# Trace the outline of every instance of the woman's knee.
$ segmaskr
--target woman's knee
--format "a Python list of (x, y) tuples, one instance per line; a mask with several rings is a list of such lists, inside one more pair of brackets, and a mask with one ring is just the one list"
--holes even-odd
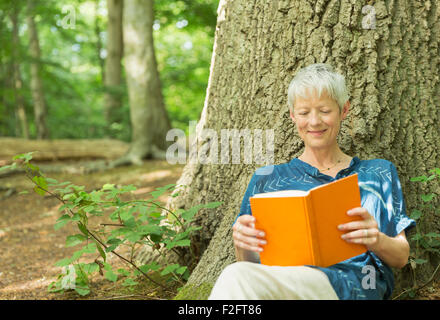
[(249, 271), (252, 266), (250, 265), (253, 263), (243, 261), (239, 261), (231, 264), (226, 267), (221, 273), (221, 277), (230, 279), (234, 279), (237, 281), (239, 281), (245, 278), (249, 275)]

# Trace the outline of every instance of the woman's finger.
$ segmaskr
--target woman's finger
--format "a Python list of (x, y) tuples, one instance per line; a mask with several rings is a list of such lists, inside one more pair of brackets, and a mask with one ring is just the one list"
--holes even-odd
[(377, 237), (379, 231), (375, 228), (371, 228), (369, 229), (361, 229), (346, 233), (341, 236), (342, 239), (347, 239), (351, 240), (356, 239), (360, 239), (373, 238)]
[(368, 220), (373, 219), (374, 221), (374, 218), (369, 212), (366, 208), (361, 207), (357, 207), (347, 211), (347, 215), (352, 216), (358, 216), (362, 218), (362, 220)]
[(267, 243), (266, 240), (241, 234), (242, 233), (234, 233), (233, 235), (234, 243), (242, 243), (252, 247), (257, 247), (261, 245), (265, 245)]

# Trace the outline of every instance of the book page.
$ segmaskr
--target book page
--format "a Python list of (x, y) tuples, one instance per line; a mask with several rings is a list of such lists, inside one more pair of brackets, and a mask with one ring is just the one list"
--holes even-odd
[(264, 193), (256, 194), (252, 197), (255, 198), (268, 198), (287, 197), (301, 197), (305, 196), (310, 192), (299, 190), (282, 190), (284, 191), (279, 191)]

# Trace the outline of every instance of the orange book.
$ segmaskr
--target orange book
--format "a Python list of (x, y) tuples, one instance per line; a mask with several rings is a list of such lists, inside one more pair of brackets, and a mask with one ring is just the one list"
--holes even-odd
[(340, 231), (336, 226), (352, 221), (362, 219), (358, 216), (348, 216), (347, 211), (353, 208), (361, 206), (361, 201), (357, 173), (330, 183), (316, 187), (308, 191), (288, 190), (257, 194), (250, 198), (252, 215), (256, 218), (255, 228), (266, 233), (267, 244), (263, 246), (263, 250), (260, 254), (261, 264), (283, 266), (310, 265), (327, 267), (368, 251), (364, 245), (348, 243), (340, 237), (348, 231)]

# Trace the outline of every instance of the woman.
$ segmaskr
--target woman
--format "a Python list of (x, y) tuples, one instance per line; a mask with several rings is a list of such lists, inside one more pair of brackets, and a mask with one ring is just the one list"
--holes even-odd
[[(288, 102), (291, 118), (305, 146), (303, 154), (287, 163), (274, 166), (271, 174), (266, 174), (264, 168), (258, 169), (252, 177), (242, 203), (240, 212), (233, 226), (233, 237), (237, 262), (226, 267), (216, 282), (209, 299), (386, 299), (391, 296), (394, 285), (393, 273), (390, 267), (401, 268), (408, 262), (409, 246), (404, 231), (415, 225), (415, 221), (407, 217), (404, 201), (396, 168), (391, 162), (382, 159), (364, 160), (345, 154), (338, 145), (337, 138), (342, 121), (346, 118), (350, 107), (344, 77), (325, 64), (313, 64), (299, 71), (288, 87)], [(262, 251), (266, 242), (263, 231), (254, 229), (255, 219), (251, 214), (249, 199), (253, 194), (274, 191), (274, 185), (280, 190), (296, 189), (308, 190), (319, 185), (331, 182), (357, 172), (361, 196), (361, 207), (350, 209), (347, 214), (360, 216), (361, 220), (338, 226), (344, 232), (343, 239), (348, 242), (364, 244), (369, 250), (363, 254), (326, 268), (311, 266), (298, 266), (290, 267), (268, 266), (259, 264), (258, 253)]]

